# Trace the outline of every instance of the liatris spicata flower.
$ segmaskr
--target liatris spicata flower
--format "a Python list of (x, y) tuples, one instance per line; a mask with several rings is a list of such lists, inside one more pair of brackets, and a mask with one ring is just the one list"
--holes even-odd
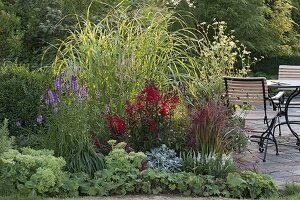
[(43, 116), (40, 114), (36, 117), (36, 121), (38, 124), (42, 124), (43, 120)]

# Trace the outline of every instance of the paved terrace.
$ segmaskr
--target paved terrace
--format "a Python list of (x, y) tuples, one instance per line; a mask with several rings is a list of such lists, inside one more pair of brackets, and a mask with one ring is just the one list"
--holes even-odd
[[(282, 125), (282, 133), (280, 137), (277, 128), (275, 134), (277, 140), (279, 152), (279, 155), (276, 155), (275, 149), (275, 145), (270, 141), (269, 144), (267, 153), (266, 162), (262, 161), (264, 154), (258, 151), (258, 144), (250, 141), (245, 151), (237, 155), (240, 161), (239, 166), (244, 169), (248, 169), (267, 174), (273, 177), (275, 181), (279, 188), (282, 188), (286, 182), (294, 182), (300, 184), (300, 153), (299, 149), (296, 145), (296, 138), (292, 134), (286, 125)], [(264, 127), (263, 123), (259, 122), (250, 122), (245, 125), (250, 128), (256, 127)], [(293, 129), (298, 132), (298, 135), (300, 135), (300, 125), (292, 125)], [(290, 114), (296, 114), (300, 115), (300, 109), (294, 109)], [(284, 121), (284, 117), (282, 117), (282, 121)], [(300, 117), (297, 118), (300, 120)]]

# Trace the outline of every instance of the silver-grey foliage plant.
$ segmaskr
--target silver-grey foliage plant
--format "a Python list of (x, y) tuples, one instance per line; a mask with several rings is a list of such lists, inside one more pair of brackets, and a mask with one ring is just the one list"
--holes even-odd
[(178, 172), (181, 170), (182, 164), (182, 159), (176, 156), (176, 152), (172, 149), (170, 149), (164, 144), (163, 143), (160, 147), (150, 150), (150, 152), (146, 152), (148, 162), (148, 166), (151, 168), (161, 170), (159, 171), (172, 172)]

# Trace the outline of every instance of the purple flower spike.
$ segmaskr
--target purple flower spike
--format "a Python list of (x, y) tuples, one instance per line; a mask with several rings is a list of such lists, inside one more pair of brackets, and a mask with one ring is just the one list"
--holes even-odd
[(60, 74), (55, 80), (55, 90), (60, 92), (62, 88), (62, 75)]
[(83, 85), (81, 88), (81, 95), (84, 99), (86, 102), (88, 97), (87, 91), (87, 88)]
[(87, 90), (87, 89), (83, 84), (82, 88), (81, 86), (78, 94), (78, 103), (80, 103), (84, 100), (86, 104), (87, 102), (88, 97)]
[(64, 90), (67, 91), (69, 90), (70, 86), (68, 82), (67, 81), (64, 85)]
[(40, 114), (39, 114), (36, 119), (36, 121), (38, 124), (42, 124), (43, 120), (43, 116)]
[(54, 103), (56, 104), (60, 102), (59, 94), (58, 93), (54, 93), (53, 95), (54, 99)]
[(78, 82), (76, 78), (77, 77), (72, 76), (71, 81), (71, 88), (75, 94), (76, 93), (78, 92)]
[(21, 127), (21, 123), (20, 119), (17, 119), (16, 121), (16, 125), (18, 128)]
[(51, 89), (48, 89), (48, 92), (47, 92), (49, 100), (49, 103), (52, 104), (55, 102), (55, 98), (53, 93)]
[(80, 92), (78, 95), (78, 103), (80, 104), (82, 102), (82, 98)]

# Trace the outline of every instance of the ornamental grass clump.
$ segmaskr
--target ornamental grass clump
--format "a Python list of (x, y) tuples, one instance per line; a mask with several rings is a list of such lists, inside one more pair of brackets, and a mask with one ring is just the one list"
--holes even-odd
[(228, 109), (223, 105), (221, 105), (213, 101), (209, 101), (199, 106), (196, 110), (191, 117), (191, 123), (190, 132), (187, 136), (187, 144), (190, 149), (181, 153), (181, 156), (183, 160), (183, 168), (187, 171), (199, 174), (204, 174), (213, 175), (219, 177), (226, 177), (227, 174), (235, 170), (234, 163), (229, 151), (232, 149), (229, 147), (233, 139), (228, 137), (228, 133), (230, 133), (228, 126)]
[(190, 132), (187, 137), (187, 143), (190, 148), (203, 154), (208, 155), (212, 153), (223, 153), (227, 149), (226, 147), (229, 143), (226, 142), (226, 134), (228, 122), (228, 109), (224, 106), (217, 103), (213, 101), (208, 101), (210, 102), (205, 103), (198, 108), (192, 115), (192, 121), (191, 128)]

